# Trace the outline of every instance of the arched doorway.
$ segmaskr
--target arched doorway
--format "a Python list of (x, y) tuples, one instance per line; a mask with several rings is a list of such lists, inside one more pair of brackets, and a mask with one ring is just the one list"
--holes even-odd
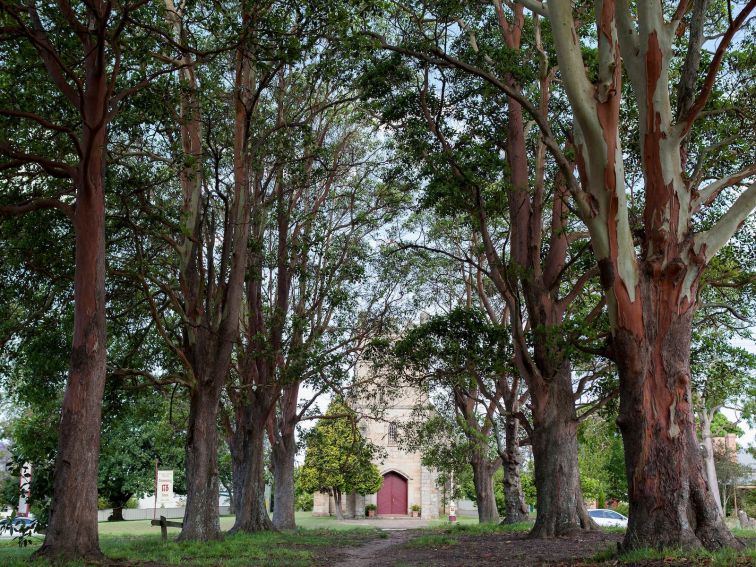
[(403, 477), (395, 472), (391, 471), (383, 475), (383, 483), (377, 495), (377, 514), (396, 515), (405, 515), (409, 512), (407, 506), (408, 500), (408, 487), (407, 480)]

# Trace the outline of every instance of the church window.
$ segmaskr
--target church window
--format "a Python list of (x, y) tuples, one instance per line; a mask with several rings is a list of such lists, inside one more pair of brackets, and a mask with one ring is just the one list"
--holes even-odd
[(393, 422), (389, 424), (388, 433), (388, 445), (393, 446), (397, 445), (398, 441), (398, 428), (396, 423)]

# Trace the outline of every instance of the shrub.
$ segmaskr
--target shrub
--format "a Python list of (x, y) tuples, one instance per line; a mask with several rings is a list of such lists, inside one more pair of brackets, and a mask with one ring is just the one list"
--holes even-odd
[(313, 510), (314, 504), (314, 495), (311, 493), (301, 493), (296, 496), (295, 506), (297, 510), (308, 512)]

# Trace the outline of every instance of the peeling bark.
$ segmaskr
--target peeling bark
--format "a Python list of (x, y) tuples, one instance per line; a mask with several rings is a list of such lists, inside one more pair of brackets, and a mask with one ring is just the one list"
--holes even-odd
[(630, 502), (630, 519), (623, 546), (629, 549), (646, 546), (661, 547), (705, 547), (712, 550), (725, 546), (742, 547), (726, 527), (714, 495), (708, 485), (696, 436), (694, 415), (691, 406), (691, 390), (689, 368), (690, 340), (693, 309), (678, 309), (677, 304), (681, 287), (658, 282), (646, 276), (642, 281), (645, 333), (640, 337), (621, 328), (615, 332), (613, 343), (617, 353), (621, 392), (620, 416), (618, 422), (623, 435)]
[(100, 440), (101, 404), (104, 391), (106, 369), (105, 302), (105, 210), (104, 187), (105, 161), (105, 129), (85, 133), (89, 155), (88, 166), (82, 173), (83, 182), (78, 186), (75, 216), (74, 329), (70, 369), (63, 401), (49, 521), (43, 545), (34, 555), (58, 561), (75, 560), (99, 561), (103, 558), (99, 546), (97, 516), (97, 489)]
[[(686, 158), (685, 138), (708, 98), (725, 49), (756, 6), (756, 1), (750, 0), (730, 23), (717, 48), (699, 93), (695, 94), (700, 57), (696, 50), (700, 47), (707, 0), (694, 0), (686, 61), (678, 88), (679, 99), (676, 124), (670, 100), (673, 41), (688, 3), (683, 1), (670, 22), (666, 20), (662, 2), (637, 2), (603, 0), (596, 3), (599, 82), (593, 84), (587, 75), (570, 2), (549, 1), (547, 5), (561, 74), (575, 120), (575, 141), (581, 185), (570, 184), (591, 237), (592, 249), (598, 260), (612, 331), (612, 348), (620, 376), (620, 424), (624, 442), (630, 501), (630, 523), (624, 542), (625, 547), (706, 547), (710, 549), (739, 544), (727, 530), (705, 475), (696, 439), (691, 403), (689, 367), (691, 318), (695, 307), (697, 282), (707, 262), (718, 252), (756, 205), (756, 184), (751, 185), (707, 232), (693, 234), (693, 214), (701, 205), (682, 168)], [(630, 79), (639, 114), (638, 124), (645, 198), (639, 255), (629, 226), (619, 133), (620, 61)]]

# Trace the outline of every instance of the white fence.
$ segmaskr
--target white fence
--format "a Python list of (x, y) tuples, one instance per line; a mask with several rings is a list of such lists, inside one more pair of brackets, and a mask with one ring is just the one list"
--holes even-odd
[[(186, 509), (182, 507), (180, 508), (157, 508), (155, 511), (153, 508), (131, 509), (123, 509), (123, 516), (125, 520), (149, 520), (153, 519), (153, 513), (155, 518), (162, 516), (173, 519), (178, 518), (183, 518)], [(98, 522), (108, 521), (108, 517), (112, 515), (112, 509), (98, 510)], [(230, 514), (230, 506), (219, 506), (219, 511), (220, 515), (226, 515)]]
[(477, 517), (478, 513), (476, 503), (470, 500), (466, 499), (458, 499), (457, 502), (457, 516), (472, 516)]

